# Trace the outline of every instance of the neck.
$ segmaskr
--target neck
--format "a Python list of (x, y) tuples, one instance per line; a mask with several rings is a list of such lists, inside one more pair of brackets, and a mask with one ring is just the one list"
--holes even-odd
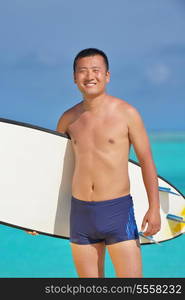
[(82, 102), (83, 106), (84, 109), (89, 111), (93, 111), (97, 109), (101, 106), (104, 101), (105, 97), (109, 96), (105, 93), (102, 94), (97, 96), (92, 97), (84, 96), (83, 103)]

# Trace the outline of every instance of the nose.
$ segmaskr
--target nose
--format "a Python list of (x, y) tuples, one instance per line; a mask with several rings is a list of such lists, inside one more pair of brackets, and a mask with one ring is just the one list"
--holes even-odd
[(86, 80), (88, 80), (89, 81), (94, 79), (94, 75), (92, 70), (88, 70), (86, 74)]

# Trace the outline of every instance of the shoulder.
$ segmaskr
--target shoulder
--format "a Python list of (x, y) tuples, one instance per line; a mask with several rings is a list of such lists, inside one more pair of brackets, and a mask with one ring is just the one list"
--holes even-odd
[(78, 103), (72, 107), (66, 110), (60, 117), (58, 121), (56, 130), (61, 133), (67, 133), (67, 130), (69, 126), (73, 121), (75, 116), (78, 112), (81, 106), (81, 102), (79, 103)]
[(136, 107), (132, 105), (126, 101), (122, 99), (114, 97), (112, 97), (112, 101), (113, 101), (118, 111), (127, 118), (128, 121), (140, 118), (141, 120), (141, 115)]

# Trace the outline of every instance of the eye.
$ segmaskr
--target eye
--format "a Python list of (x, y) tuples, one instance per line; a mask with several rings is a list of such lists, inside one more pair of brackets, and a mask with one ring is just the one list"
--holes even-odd
[(86, 69), (79, 69), (77, 72), (81, 74), (85, 73), (86, 71)]

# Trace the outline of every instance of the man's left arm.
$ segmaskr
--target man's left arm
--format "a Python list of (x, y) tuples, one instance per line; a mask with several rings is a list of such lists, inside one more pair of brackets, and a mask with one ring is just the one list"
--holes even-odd
[(159, 198), (158, 183), (158, 179), (155, 165), (153, 160), (152, 153), (148, 136), (142, 119), (138, 111), (133, 107), (128, 108), (128, 121), (129, 139), (133, 146), (141, 167), (142, 174), (143, 180), (147, 194), (148, 198), (149, 207), (147, 212), (144, 217), (141, 229), (143, 231), (147, 223), (147, 227), (144, 233), (146, 235), (153, 235), (157, 233), (160, 229), (161, 222), (160, 217), (160, 207)]

